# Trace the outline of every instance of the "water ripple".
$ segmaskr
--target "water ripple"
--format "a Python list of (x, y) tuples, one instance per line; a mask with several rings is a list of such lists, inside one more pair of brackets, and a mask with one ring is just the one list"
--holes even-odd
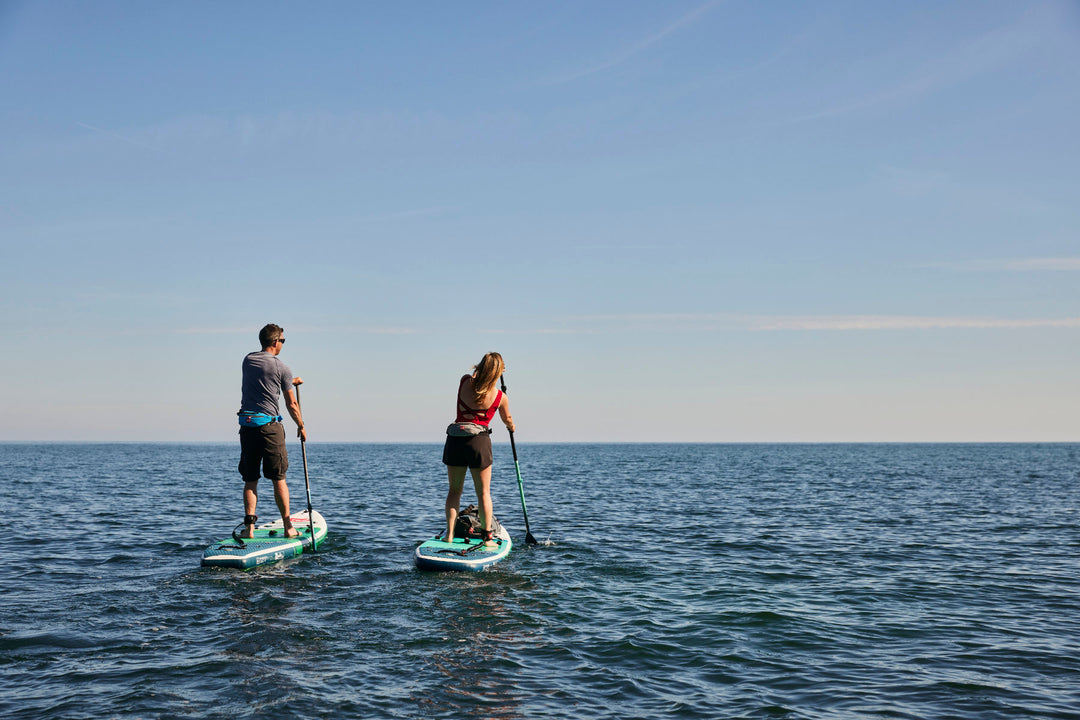
[[(0, 717), (19, 719), (118, 718), (809, 718), (1080, 718), (1080, 520), (1076, 480), (1080, 445), (958, 446), (729, 446), (599, 445), (520, 446), (533, 533), (547, 543), (525, 547), (513, 465), (497, 446), (495, 508), (520, 545), (509, 559), (484, 574), (417, 573), (410, 556), (418, 541), (440, 527), (445, 479), (435, 445), (309, 445), (315, 502), (332, 526), (321, 553), (246, 573), (197, 567), (202, 548), (237, 521), (236, 449), (230, 445), (2, 445), (0, 499), (32, 519), (22, 536), (3, 536)], [(59, 536), (40, 529), (54, 526), (72, 530)]]

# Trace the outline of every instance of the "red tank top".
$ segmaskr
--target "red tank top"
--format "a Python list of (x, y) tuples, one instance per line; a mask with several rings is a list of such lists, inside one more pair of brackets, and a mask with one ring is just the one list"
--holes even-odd
[[(490, 407), (479, 410), (471, 408), (464, 403), (461, 399), (461, 391), (465, 381), (470, 376), (466, 375), (460, 380), (457, 396), (457, 416), (455, 422), (459, 423), (470, 422), (484, 426), (488, 426), (495, 414), (501, 402), (502, 396), (502, 390), (497, 391), (495, 399)], [(472, 417), (466, 417), (467, 414)]]

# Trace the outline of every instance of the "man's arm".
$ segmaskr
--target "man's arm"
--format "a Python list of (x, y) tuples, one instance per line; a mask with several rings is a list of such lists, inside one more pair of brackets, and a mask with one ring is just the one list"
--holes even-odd
[[(298, 429), (298, 436), (301, 440), (306, 442), (307, 438), (305, 426), (301, 414), (301, 410), (293, 390), (291, 388), (285, 392), (285, 399), (286, 407), (290, 415), (296, 424)], [(293, 384), (297, 386), (303, 382), (300, 378), (295, 378)]]

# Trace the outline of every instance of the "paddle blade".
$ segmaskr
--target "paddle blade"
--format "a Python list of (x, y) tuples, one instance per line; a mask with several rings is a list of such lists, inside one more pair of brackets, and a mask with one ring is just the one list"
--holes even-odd
[(530, 545), (537, 545), (540, 543), (536, 539), (531, 532), (527, 531), (526, 536), (526, 543)]

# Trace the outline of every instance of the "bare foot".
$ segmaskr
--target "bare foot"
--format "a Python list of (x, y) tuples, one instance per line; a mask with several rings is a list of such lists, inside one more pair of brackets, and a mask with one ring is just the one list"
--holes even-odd
[(296, 538), (300, 537), (300, 533), (293, 527), (291, 526), (284, 529), (284, 534), (285, 538), (290, 539)]

